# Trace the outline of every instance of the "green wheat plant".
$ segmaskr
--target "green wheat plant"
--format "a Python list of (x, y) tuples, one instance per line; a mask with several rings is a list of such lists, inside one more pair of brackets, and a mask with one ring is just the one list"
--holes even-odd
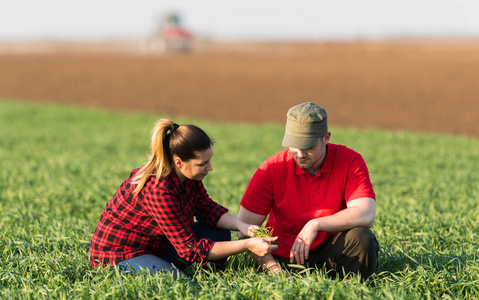
[(271, 237), (271, 232), (270, 234), (271, 228), (267, 227), (263, 227), (261, 228), (255, 229), (253, 233), (253, 237), (260, 237), (264, 238)]

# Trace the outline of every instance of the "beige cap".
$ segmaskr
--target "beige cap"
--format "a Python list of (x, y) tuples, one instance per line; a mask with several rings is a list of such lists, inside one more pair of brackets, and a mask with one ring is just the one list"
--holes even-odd
[(322, 137), (328, 132), (327, 119), (327, 114), (325, 110), (316, 104), (310, 102), (306, 102), (295, 106), (288, 110), (287, 115), (286, 129), (282, 144), (283, 147), (290, 147), (300, 149), (307, 149), (313, 146), (318, 139), (318, 138)]

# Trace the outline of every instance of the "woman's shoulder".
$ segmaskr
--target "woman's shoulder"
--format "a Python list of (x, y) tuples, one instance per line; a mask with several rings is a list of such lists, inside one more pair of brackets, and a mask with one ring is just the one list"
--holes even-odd
[(174, 193), (179, 191), (179, 185), (170, 175), (166, 175), (168, 176), (158, 178), (158, 180), (156, 176), (150, 176), (146, 182), (141, 192), (140, 193), (144, 196), (154, 194), (158, 196), (165, 193), (165, 192), (169, 193), (173, 192)]

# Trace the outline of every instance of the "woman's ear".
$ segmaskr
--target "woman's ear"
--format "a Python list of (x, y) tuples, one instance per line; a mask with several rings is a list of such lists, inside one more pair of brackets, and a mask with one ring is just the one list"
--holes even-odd
[(182, 162), (181, 158), (177, 157), (179, 156), (174, 155), (173, 158), (174, 164), (177, 168), (181, 169), (182, 165), (183, 162)]

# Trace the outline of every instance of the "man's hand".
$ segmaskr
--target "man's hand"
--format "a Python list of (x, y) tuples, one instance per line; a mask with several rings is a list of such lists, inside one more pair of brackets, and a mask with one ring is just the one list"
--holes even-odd
[(295, 260), (297, 264), (303, 265), (307, 258), (308, 260), (310, 247), (317, 235), (317, 227), (316, 220), (313, 219), (308, 222), (303, 228), (296, 238), (294, 243), (291, 248), (290, 253), (290, 263), (294, 263)]

